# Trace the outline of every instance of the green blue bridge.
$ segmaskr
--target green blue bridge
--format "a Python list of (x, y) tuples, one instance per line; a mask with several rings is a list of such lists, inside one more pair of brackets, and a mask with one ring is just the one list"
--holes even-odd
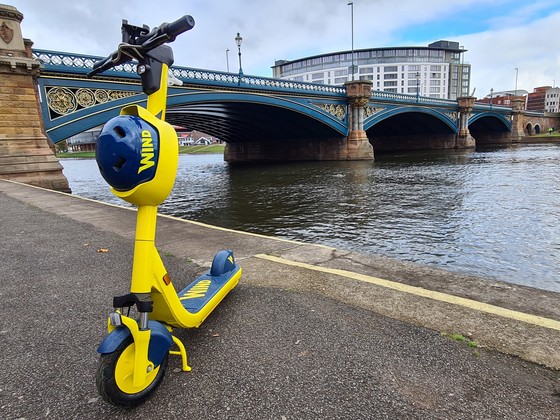
[[(225, 157), (228, 161), (262, 160), (312, 160), (371, 159), (376, 151), (474, 147), (478, 144), (510, 142), (515, 133), (514, 108), (475, 104), (473, 98), (461, 98), (457, 101), (371, 90), (371, 82), (363, 81), (350, 82), (343, 86), (330, 86), (230, 73), (173, 66), (170, 70), (173, 84), (169, 90), (167, 120), (171, 124), (208, 133), (227, 143)], [(91, 79), (85, 77), (99, 57), (61, 52), (33, 49), (33, 57), (42, 63), (38, 83), (44, 125), (47, 135), (55, 143), (102, 124), (119, 113), (120, 108), (129, 104), (145, 105), (146, 97), (142, 92), (134, 63), (124, 64)]]

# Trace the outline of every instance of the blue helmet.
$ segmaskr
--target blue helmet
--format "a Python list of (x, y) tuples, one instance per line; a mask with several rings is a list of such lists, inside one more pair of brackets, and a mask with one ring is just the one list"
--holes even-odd
[(123, 115), (113, 118), (105, 124), (97, 142), (96, 151), (96, 160), (101, 174), (107, 183), (117, 191), (128, 191), (153, 179), (156, 174), (160, 145), (158, 131), (150, 124), (140, 117), (132, 115)]

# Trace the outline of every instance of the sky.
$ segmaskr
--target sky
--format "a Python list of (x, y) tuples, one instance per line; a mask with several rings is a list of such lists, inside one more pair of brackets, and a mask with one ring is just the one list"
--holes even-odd
[(352, 49), (352, 20), (355, 49), (403, 46), (425, 46), (437, 40), (457, 41), (468, 50), (463, 59), (472, 65), (471, 91), (479, 98), (488, 95), (491, 89), (497, 92), (516, 88), (532, 92), (536, 86), (560, 86), (560, 54), (558, 30), (560, 26), (560, 0), (353, 0), (353, 11), (347, 0), (127, 0), (0, 0), (18, 9), (24, 16), (21, 26), (24, 37), (32, 40), (35, 48), (103, 56), (113, 51), (121, 40), (121, 19), (127, 19), (130, 24), (153, 26), (172, 21), (185, 14), (193, 15), (196, 23), (192, 30), (182, 35), (172, 44), (175, 56), (175, 65), (222, 71), (238, 72), (239, 68), (238, 53), (235, 37), (238, 31), (243, 39), (241, 49), (243, 74), (270, 77), (275, 60), (293, 60), (314, 55)]

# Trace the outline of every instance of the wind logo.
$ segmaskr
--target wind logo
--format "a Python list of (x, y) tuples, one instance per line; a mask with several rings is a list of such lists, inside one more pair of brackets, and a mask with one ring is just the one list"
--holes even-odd
[(153, 140), (151, 134), (148, 130), (143, 130), (141, 135), (142, 137), (141, 158), (140, 162), (140, 166), (138, 170), (138, 175), (143, 171), (152, 167), (155, 165), (154, 159), (155, 153), (154, 154)]
[(181, 297), (181, 300), (190, 299), (200, 298), (204, 298), (210, 286), (212, 280), (201, 280), (187, 291), (183, 297)]

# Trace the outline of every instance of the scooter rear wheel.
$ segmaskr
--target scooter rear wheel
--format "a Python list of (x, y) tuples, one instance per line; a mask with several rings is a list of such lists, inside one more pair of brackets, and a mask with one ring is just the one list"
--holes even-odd
[(118, 406), (125, 406), (130, 407), (138, 405), (142, 403), (150, 397), (151, 393), (155, 391), (160, 384), (164, 376), (167, 367), (169, 354), (167, 353), (159, 366), (155, 368), (147, 376), (146, 381), (141, 387), (135, 387), (132, 382), (134, 356), (135, 346), (132, 337), (128, 337), (112, 354), (101, 354), (96, 376), (96, 384), (99, 392), (103, 399), (109, 403)]

